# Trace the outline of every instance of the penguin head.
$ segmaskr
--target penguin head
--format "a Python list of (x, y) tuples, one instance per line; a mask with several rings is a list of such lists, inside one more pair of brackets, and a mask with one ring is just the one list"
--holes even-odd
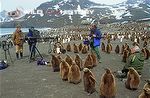
[(145, 94), (148, 95), (150, 95), (150, 88), (145, 88), (143, 89)]
[(128, 70), (131, 71), (135, 70), (133, 67), (129, 67)]
[(148, 80), (144, 80), (150, 85), (150, 79), (146, 79)]
[(111, 70), (108, 68), (105, 69), (106, 73), (111, 73)]
[(89, 72), (89, 69), (88, 68), (84, 68), (83, 71), (83, 72), (87, 73), (85, 72)]

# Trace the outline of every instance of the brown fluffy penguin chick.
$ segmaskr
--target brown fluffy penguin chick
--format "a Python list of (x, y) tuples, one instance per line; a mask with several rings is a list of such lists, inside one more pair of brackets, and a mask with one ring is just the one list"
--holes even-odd
[(144, 81), (146, 81), (146, 83), (143, 88), (143, 89), (146, 88), (150, 88), (150, 79)]
[(126, 46), (122, 45), (121, 52), (121, 54), (123, 54), (125, 47)]
[(150, 88), (144, 88), (142, 92), (138, 97), (139, 98), (150, 98)]
[(97, 66), (97, 61), (96, 56), (94, 52), (91, 52), (91, 56), (93, 61), (93, 67)]
[(102, 42), (101, 49), (104, 53), (105, 51), (105, 46), (104, 42)]
[(150, 55), (150, 51), (146, 48), (143, 48), (142, 51), (144, 53), (145, 59), (149, 59)]
[(126, 62), (129, 55), (129, 51), (126, 49), (125, 49), (122, 56), (122, 62)]
[(86, 45), (88, 52), (90, 50), (90, 46), (88, 45)]
[(111, 52), (113, 49), (112, 44), (109, 44), (110, 50)]
[(77, 45), (75, 43), (74, 45), (74, 53), (79, 53), (79, 49)]
[(107, 43), (106, 49), (106, 53), (110, 53), (109, 46)]
[(147, 83), (144, 85), (143, 90), (139, 96), (138, 98), (150, 98), (150, 79), (146, 80)]
[(54, 55), (52, 55), (52, 60), (51, 60), (53, 71), (53, 72), (57, 72), (60, 71), (59, 64), (60, 66), (60, 60)]
[(68, 43), (66, 49), (68, 52), (71, 52), (71, 47), (70, 43)]
[(112, 51), (112, 46), (109, 42), (109, 44), (107, 44), (106, 48), (106, 52), (109, 53)]
[(57, 57), (60, 63), (61, 63), (62, 59), (62, 58), (59, 54)]
[(84, 68), (93, 68), (93, 60), (90, 54), (88, 54), (84, 62)]
[(80, 43), (78, 47), (79, 47), (79, 51), (81, 51), (83, 46), (82, 47), (82, 43)]
[(60, 64), (60, 71), (61, 79), (65, 81), (69, 80), (68, 79), (69, 68), (69, 64), (64, 60), (62, 60), (62, 62)]
[(69, 67), (68, 80), (71, 84), (72, 83), (77, 84), (81, 82), (81, 74), (80, 70), (78, 66), (74, 61), (73, 64)]
[(65, 61), (71, 66), (73, 62), (73, 59), (68, 55), (66, 55)]
[(76, 53), (75, 60), (76, 63), (80, 69), (81, 71), (83, 69), (83, 65), (81, 57), (77, 54)]
[(83, 71), (84, 72), (83, 75), (84, 89), (88, 94), (91, 94), (96, 91), (95, 87), (96, 81), (94, 74), (87, 68), (84, 68)]
[(144, 41), (143, 46), (144, 47), (146, 47), (148, 45), (147, 41)]
[(89, 51), (87, 51), (87, 47), (88, 46), (84, 45), (81, 51), (83, 53), (81, 54), (85, 54)]
[(146, 51), (147, 55), (146, 59), (149, 59), (150, 55), (150, 51), (146, 48)]
[(141, 48), (143, 49), (141, 50), (144, 55), (144, 56), (146, 60), (147, 55), (146, 50), (145, 48)]
[(119, 54), (120, 50), (119, 45), (117, 45), (115, 49), (116, 54)]
[(129, 70), (127, 74), (127, 82), (126, 80), (125, 85), (127, 89), (134, 90), (138, 89), (140, 81), (140, 78), (138, 73), (133, 67), (129, 67)]
[(114, 98), (116, 94), (116, 85), (115, 78), (110, 69), (107, 68), (105, 73), (102, 75), (100, 83), (100, 98)]

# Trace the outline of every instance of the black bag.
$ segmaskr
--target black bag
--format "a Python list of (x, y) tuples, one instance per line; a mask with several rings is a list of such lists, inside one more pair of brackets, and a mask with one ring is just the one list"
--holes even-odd
[(8, 67), (8, 64), (3, 60), (1, 60), (0, 63), (0, 70), (2, 70)]

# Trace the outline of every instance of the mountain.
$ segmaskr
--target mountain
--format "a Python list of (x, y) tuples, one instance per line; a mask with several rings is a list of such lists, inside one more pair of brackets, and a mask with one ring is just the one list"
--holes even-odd
[(1, 12), (0, 13), (0, 22), (6, 21), (10, 21), (11, 20), (7, 15), (8, 12), (4, 10)]
[(0, 24), (1, 27), (7, 27), (12, 25), (13, 26), (18, 23), (19, 23), (24, 27), (28, 27), (32, 26), (39, 27), (60, 27), (66, 25), (79, 25), (84, 22), (81, 22), (86, 20), (92, 22), (108, 23), (120, 21), (132, 21), (145, 18), (149, 18), (150, 16), (150, 0), (128, 0), (124, 2), (117, 4), (114, 5), (98, 4), (94, 2), (87, 0), (52, 0), (54, 1), (45, 2), (41, 4), (31, 12), (18, 19), (14, 20), (10, 22), (7, 22)]

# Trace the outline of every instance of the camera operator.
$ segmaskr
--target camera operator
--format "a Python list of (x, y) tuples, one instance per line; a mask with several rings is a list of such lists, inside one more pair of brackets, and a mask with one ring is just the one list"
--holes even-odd
[(19, 25), (17, 25), (16, 28), (15, 32), (13, 33), (12, 38), (14, 44), (16, 48), (16, 58), (19, 59), (19, 52), (20, 54), (20, 58), (24, 57), (23, 56), (23, 42), (24, 42), (23, 38), (23, 34), (21, 30), (21, 26)]
[(29, 50), (31, 55), (31, 59), (34, 59), (35, 57), (36, 50), (35, 49), (37, 41), (37, 36), (35, 35), (37, 35), (35, 31), (37, 31), (33, 28), (35, 27), (31, 27), (29, 30), (29, 33), (27, 34), (28, 40)]

